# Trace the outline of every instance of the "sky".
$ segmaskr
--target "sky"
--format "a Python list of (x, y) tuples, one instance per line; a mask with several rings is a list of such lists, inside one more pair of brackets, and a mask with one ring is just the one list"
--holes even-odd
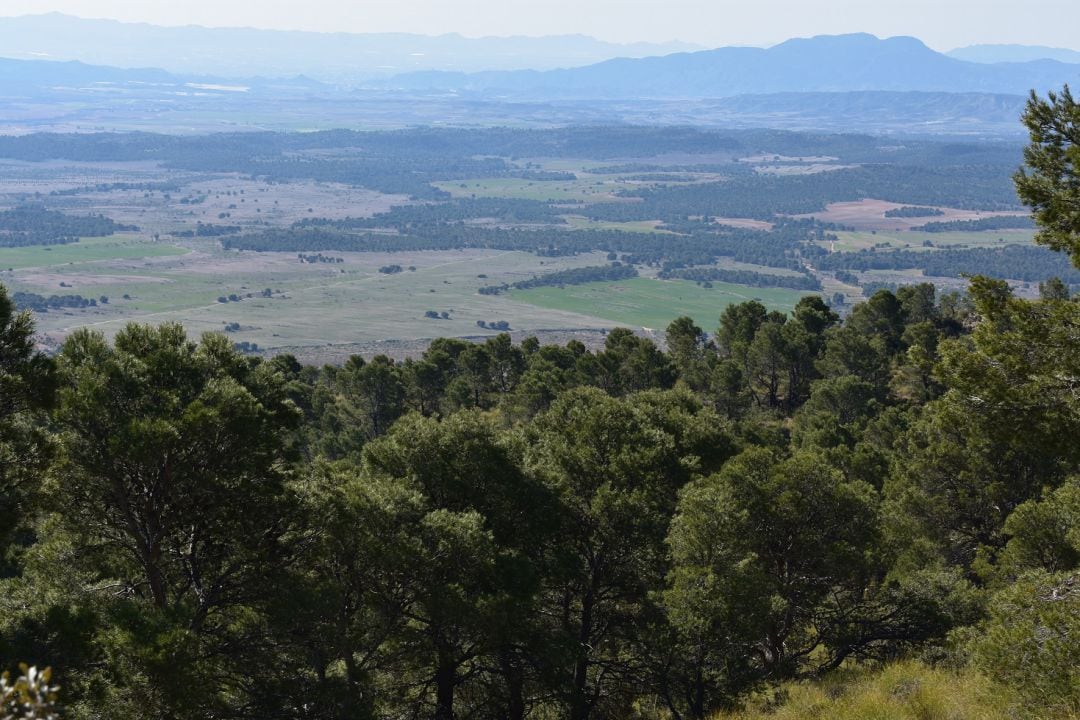
[(443, 33), (456, 32), (469, 36), (581, 33), (616, 42), (683, 40), (707, 46), (738, 45), (768, 46), (792, 37), (867, 31), (879, 36), (914, 35), (939, 51), (977, 43), (1023, 43), (1080, 49), (1080, 0), (178, 0), (0, 0), (0, 15), (9, 16), (57, 11), (79, 16), (170, 25), (241, 26), (322, 31)]

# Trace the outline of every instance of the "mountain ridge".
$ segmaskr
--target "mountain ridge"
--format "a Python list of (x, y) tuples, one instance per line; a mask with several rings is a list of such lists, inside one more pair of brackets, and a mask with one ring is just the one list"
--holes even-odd
[(124, 68), (86, 63), (81, 61), (33, 60), (0, 57), (0, 98), (25, 97), (39, 97), (48, 93), (83, 92), (89, 90), (106, 91), (112, 89), (144, 90), (149, 93), (168, 92), (170, 88), (190, 88), (208, 92), (231, 93), (254, 91), (273, 91), (288, 88), (294, 90), (323, 88), (329, 91), (332, 87), (299, 75), (291, 78), (227, 77), (212, 75), (183, 75), (152, 67)]
[(613, 44), (583, 35), (487, 37), (471, 38), (454, 33), (432, 36), (409, 33), (361, 33), (297, 31), (236, 27), (215, 28), (196, 25), (168, 26), (83, 18), (57, 13), (0, 18), (0, 45), (5, 55), (19, 59), (77, 60), (91, 64), (124, 67), (160, 67), (174, 73), (282, 76), (307, 74), (320, 80), (344, 83), (360, 78), (384, 76), (412, 70), (441, 69), (445, 70), (520, 69), (534, 66), (548, 68), (585, 65), (620, 55), (641, 56), (701, 48), (685, 42)]
[(1026, 62), (1036, 60), (1055, 60), (1062, 62), (1075, 64), (1080, 62), (1080, 51), (1071, 49), (1034, 45), (1010, 44), (976, 44), (952, 50), (945, 54), (951, 57), (972, 62), (985, 63), (1018, 62)]
[(1032, 87), (1041, 92), (1080, 80), (1080, 66), (1050, 61), (986, 65), (950, 58), (909, 37), (882, 39), (866, 34), (792, 39), (771, 48), (732, 47), (640, 59), (615, 59), (577, 69), (475, 73), (409, 73), (356, 86), (320, 82), (304, 75), (282, 78), (235, 74), (179, 74), (151, 67), (129, 69), (73, 61), (0, 59), (0, 101), (5, 112), (0, 131), (25, 132), (35, 129), (168, 128), (187, 133), (205, 129), (322, 128), (332, 118), (348, 127), (401, 127), (419, 124), (564, 124), (614, 123), (786, 128), (791, 129), (969, 136), (1016, 136), (1023, 131), (1017, 121)]
[(1032, 88), (1043, 91), (1080, 78), (1080, 67), (1051, 60), (990, 65), (959, 60), (934, 51), (916, 38), (902, 36), (883, 39), (864, 33), (795, 38), (769, 48), (730, 47), (638, 59), (618, 58), (579, 68), (557, 70), (466, 73), (433, 72), (401, 74), (385, 84), (387, 88), (518, 94), (527, 96), (580, 97), (615, 97), (635, 94), (646, 97), (716, 97), (783, 92), (839, 92), (860, 90), (1026, 94)]

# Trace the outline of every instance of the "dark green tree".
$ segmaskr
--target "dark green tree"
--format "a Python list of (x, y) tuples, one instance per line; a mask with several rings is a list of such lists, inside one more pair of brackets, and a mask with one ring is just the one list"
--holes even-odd
[(716, 341), (721, 354), (725, 357), (733, 358), (741, 362), (759, 328), (765, 321), (768, 314), (767, 308), (758, 301), (754, 300), (738, 304), (729, 305), (721, 315)]
[(358, 411), (364, 430), (370, 438), (378, 437), (386, 432), (395, 420), (405, 412), (406, 390), (401, 378), (400, 370), (390, 358), (380, 354), (365, 364), (361, 358), (351, 359), (342, 372), (337, 374), (338, 385), (348, 402)]
[(651, 340), (637, 336), (628, 328), (617, 328), (609, 332), (605, 340), (604, 350), (593, 355), (586, 354), (579, 357), (578, 371), (589, 383), (601, 388), (613, 395), (621, 395), (647, 389), (673, 387), (677, 375), (669, 358), (659, 350)]
[(525, 431), (527, 469), (556, 494), (564, 521), (559, 528), (560, 547), (566, 563), (547, 588), (547, 610), (556, 621), (556, 630), (572, 650), (558, 685), (566, 716), (578, 720), (594, 717), (625, 715), (645, 679), (635, 637), (656, 609), (649, 592), (661, 585), (667, 563), (664, 541), (679, 489), (696, 474), (716, 468), (732, 451), (722, 422), (686, 393), (643, 393), (620, 401), (594, 389), (577, 389), (563, 395)]
[(994, 596), (990, 604), (989, 617), (973, 643), (975, 665), (1017, 694), (1024, 708), (1034, 717), (1068, 717), (1080, 711), (1080, 645), (1075, 641), (1080, 629), (1080, 594), (1075, 573), (1049, 573), (1040, 570), (1025, 574)]
[(502, 333), (486, 341), (485, 346), (491, 361), (490, 371), (493, 388), (498, 393), (504, 395), (513, 391), (521, 377), (526, 365), (524, 352), (513, 345), (510, 335), (506, 333)]
[(486, 346), (470, 344), (458, 355), (455, 378), (447, 385), (447, 395), (456, 408), (485, 408), (489, 406), (490, 394), (493, 389), (493, 364), (491, 355)]
[(750, 406), (752, 402), (747, 381), (741, 364), (733, 359), (726, 359), (718, 362), (713, 369), (709, 379), (709, 397), (716, 411), (732, 419), (739, 419)]
[(681, 317), (671, 322), (666, 331), (666, 341), (668, 353), (681, 381), (696, 392), (701, 392), (708, 389), (712, 369), (716, 363), (715, 348), (701, 329), (688, 317)]
[(8, 575), (8, 547), (17, 531), (31, 522), (29, 502), (40, 485), (49, 457), (49, 439), (45, 431), (44, 413), (53, 404), (55, 389), (54, 366), (50, 359), (35, 349), (33, 319), (28, 311), (18, 311), (4, 287), (0, 284), (0, 519), (0, 575)]
[(332, 601), (326, 633), (339, 637), (333, 644), (356, 694), (370, 677), (382, 694), (381, 706), (444, 719), (481, 714), (493, 717), (522, 718), (534, 684), (538, 635), (535, 610), (552, 523), (550, 493), (523, 473), (511, 447), (500, 436), (494, 424), (472, 412), (460, 412), (442, 422), (413, 415), (401, 419), (385, 437), (366, 446), (361, 472), (341, 469), (318, 485), (328, 523), (312, 562)]
[(1035, 240), (1053, 249), (1069, 253), (1074, 264), (1080, 267), (1080, 215), (1077, 210), (1080, 203), (1080, 107), (1066, 84), (1062, 92), (1049, 92), (1045, 100), (1032, 91), (1022, 119), (1030, 134), (1030, 143), (1024, 150), (1025, 167), (1017, 172), (1014, 179), (1020, 199), (1032, 208), (1039, 229)]
[(1039, 284), (1039, 294), (1041, 299), (1046, 300), (1069, 300), (1071, 295), (1069, 288), (1059, 277), (1053, 277)]
[(789, 322), (785, 323), (782, 332), (787, 363), (785, 409), (790, 413), (805, 401), (810, 392), (810, 384), (818, 375), (815, 363), (825, 345), (825, 332), (837, 323), (840, 318), (817, 296), (806, 296), (797, 303)]
[(784, 332), (786, 318), (777, 312), (759, 327), (746, 353), (746, 365), (751, 393), (759, 407), (776, 409), (780, 407), (782, 397), (787, 390), (788, 372), (791, 356)]
[(1034, 569), (1042, 569), (1051, 573), (1070, 571), (1080, 566), (1080, 478), (1072, 477), (1063, 485), (1044, 498), (1029, 500), (1016, 508), (1007, 518), (1004, 530), (1009, 539), (1002, 557), (1001, 568), (1006, 577)]
[[(225, 336), (208, 334), (198, 343), (189, 341), (180, 325), (153, 327), (132, 324), (122, 328), (111, 345), (101, 334), (81, 330), (70, 335), (59, 356), (60, 395), (57, 416), (61, 454), (48, 486), (54, 520), (44, 541), (58, 566), (41, 565), (39, 572), (64, 574), (32, 581), (65, 587), (99, 606), (110, 619), (95, 640), (98, 656), (92, 666), (117, 685), (129, 709), (149, 717), (239, 713), (244, 700), (245, 679), (261, 662), (247, 664), (259, 650), (247, 637), (258, 626), (258, 609), (274, 592), (274, 580), (288, 553), (281, 539), (289, 531), (292, 501), (286, 487), (289, 459), (284, 451), (301, 415), (287, 396), (285, 380), (271, 365), (239, 355)], [(67, 671), (64, 657), (55, 657), (52, 664)]]
[(1005, 544), (1004, 524), (1017, 507), (1060, 485), (1069, 476), (1080, 471), (1080, 446), (1074, 441), (1080, 431), (1080, 408), (1072, 379), (1079, 373), (1080, 341), (1071, 329), (1080, 323), (1080, 307), (1074, 303), (1027, 301), (1012, 297), (1004, 283), (976, 277), (971, 290), (981, 320), (970, 338), (942, 342), (936, 375), (947, 391), (927, 406), (902, 439), (899, 450), (903, 459), (885, 487), (893, 507), (889, 522), (916, 547), (935, 547), (945, 561), (968, 569), (991, 560)]

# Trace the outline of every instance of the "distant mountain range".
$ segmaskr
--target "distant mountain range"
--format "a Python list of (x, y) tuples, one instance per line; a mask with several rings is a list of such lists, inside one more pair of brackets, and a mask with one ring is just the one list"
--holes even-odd
[(1069, 82), (1080, 88), (1080, 65), (1049, 60), (988, 64), (959, 60), (934, 51), (910, 37), (883, 39), (861, 34), (792, 40), (768, 49), (736, 47), (639, 59), (616, 59), (574, 69), (462, 73), (440, 72), (407, 73), (388, 78), (369, 78), (362, 86), (322, 82), (303, 75), (276, 77), (171, 72), (160, 68), (123, 68), (85, 63), (0, 58), (0, 132), (25, 132), (34, 130), (143, 129), (190, 132), (224, 129), (314, 129), (332, 127), (399, 127), (428, 123), (537, 126), (620, 123), (782, 128), (786, 129), (1017, 137), (1024, 132), (1018, 121), (1028, 91), (1055, 89)]
[(172, 94), (231, 94), (257, 92), (266, 94), (308, 92), (317, 89), (333, 92), (333, 88), (302, 76), (290, 79), (256, 78), (233, 79), (207, 75), (177, 75), (158, 68), (121, 68), (88, 64), (76, 61), (65, 62), (0, 58), (0, 101), (16, 99), (34, 99), (42, 101), (73, 95), (88, 97), (98, 96), (103, 99), (121, 92), (132, 96), (149, 98)]
[(458, 35), (428, 36), (400, 34), (331, 34), (244, 29), (156, 26), (51, 14), (0, 19), (0, 56), (29, 61), (77, 61), (86, 65), (22, 66), (31, 77), (8, 76), (8, 80), (23, 88), (44, 72), (53, 86), (67, 82), (116, 82), (117, 68), (135, 69), (143, 82), (161, 82), (163, 72), (175, 76), (167, 81), (189, 83), (191, 77), (243, 78), (239, 85), (261, 85), (249, 78), (304, 78), (339, 87), (396, 92), (446, 92), (525, 99), (711, 98), (797, 92), (907, 91), (1025, 95), (1032, 88), (1041, 91), (1080, 81), (1080, 63), (1062, 62), (1080, 53), (1028, 46), (973, 46), (942, 55), (912, 37), (877, 38), (868, 33), (793, 39), (770, 48), (734, 47), (690, 51), (677, 44), (614, 45), (583, 36), (524, 37), (467, 39)]
[(1067, 63), (1080, 63), (1080, 51), (1068, 49), (1041, 46), (1010, 44), (979, 44), (956, 49), (946, 53), (951, 57), (962, 60), (982, 63), (1027, 62), (1038, 60), (1054, 60)]
[(163, 70), (153, 68), (139, 69), (126, 69), (89, 65), (78, 61), (62, 62), (0, 58), (0, 98), (6, 98), (44, 95), (49, 91), (59, 92), (66, 89), (104, 87), (108, 85), (136, 83), (148, 86), (181, 85), (185, 82)]
[(737, 47), (638, 59), (615, 59), (584, 67), (561, 70), (465, 73), (427, 72), (402, 75), (392, 79), (387, 87), (411, 90), (433, 90), (527, 97), (608, 97), (725, 97), (737, 95), (795, 92), (900, 91), (1025, 94), (1033, 88), (1041, 91), (1080, 81), (1080, 66), (1049, 60), (1015, 63), (984, 64), (959, 60), (934, 51), (913, 37), (880, 39), (866, 33), (790, 40), (768, 49)]
[(580, 35), (536, 37), (468, 38), (455, 34), (433, 36), (399, 33), (348, 34), (266, 30), (246, 28), (171, 27), (78, 18), (57, 13), (16, 17), (0, 17), (0, 55), (20, 59), (78, 60), (86, 63), (122, 67), (159, 67), (174, 73), (290, 77), (303, 74), (325, 81), (348, 84), (361, 79), (422, 70), (474, 71), (487, 70), (545, 69), (586, 65), (616, 57), (644, 57), (702, 48), (682, 42), (615, 44)]

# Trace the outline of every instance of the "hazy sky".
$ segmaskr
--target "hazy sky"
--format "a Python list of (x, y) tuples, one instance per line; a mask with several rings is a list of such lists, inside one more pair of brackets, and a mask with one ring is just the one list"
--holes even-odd
[(1080, 0), (442, 0), (0, 0), (0, 16), (59, 11), (85, 17), (101, 17), (169, 25), (190, 24), (359, 32), (403, 31), (430, 34), (457, 32), (471, 36), (485, 35), (582, 33), (613, 41), (678, 39), (713, 46), (731, 44), (768, 45), (790, 37), (865, 31), (881, 36), (914, 35), (940, 50), (981, 42), (1010, 42), (1080, 48)]

